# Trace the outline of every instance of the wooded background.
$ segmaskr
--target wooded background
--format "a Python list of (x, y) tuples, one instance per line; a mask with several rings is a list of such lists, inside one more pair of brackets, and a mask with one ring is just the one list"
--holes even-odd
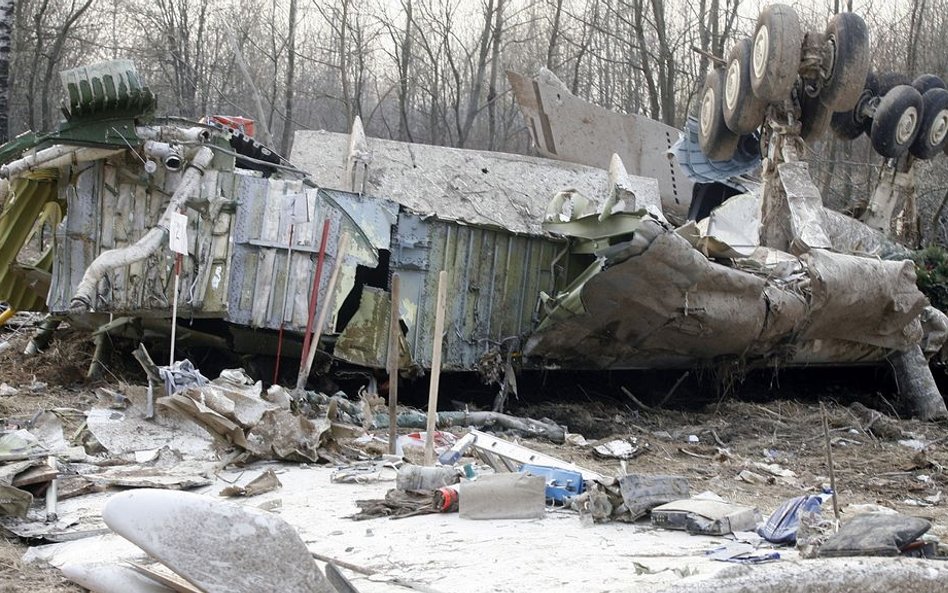
[[(288, 155), (295, 129), (347, 131), (355, 115), (361, 117), (369, 136), (452, 146), (530, 153), (530, 142), (503, 72), (508, 69), (531, 75), (546, 66), (562, 79), (575, 94), (610, 109), (645, 114), (680, 128), (693, 105), (708, 62), (692, 46), (723, 57), (736, 39), (752, 34), (762, 0), (0, 0), (0, 56), (10, 51), (9, 72), (0, 59), (0, 89), (6, 79), (9, 94), (0, 98), (0, 131), (11, 137), (26, 130), (49, 130), (57, 124), (62, 96), (58, 71), (103, 59), (131, 58), (159, 99), (159, 113), (195, 118), (210, 114), (243, 115), (258, 120), (258, 138)], [(879, 71), (900, 71), (913, 78), (920, 73), (948, 74), (948, 0), (792, 1), (806, 28), (822, 31), (833, 12), (850, 8), (867, 20), (872, 36), (872, 66)], [(881, 162), (864, 137), (854, 142), (837, 141), (829, 134), (807, 155), (828, 206), (844, 210), (874, 187)], [(948, 195), (948, 156), (918, 164), (921, 225), (926, 241), (945, 242), (944, 227), (932, 219)]]

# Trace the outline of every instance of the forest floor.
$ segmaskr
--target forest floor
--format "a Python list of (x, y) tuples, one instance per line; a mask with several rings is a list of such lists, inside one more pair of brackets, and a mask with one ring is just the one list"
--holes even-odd
[[(526, 381), (519, 400), (512, 401), (512, 414), (556, 420), (593, 443), (614, 437), (635, 438), (645, 453), (625, 463), (627, 471), (648, 474), (677, 474), (688, 477), (693, 493), (709, 490), (727, 500), (757, 507), (766, 518), (784, 499), (818, 491), (830, 482), (824, 418), (831, 446), (838, 499), (844, 520), (853, 513), (853, 505), (879, 505), (933, 521), (932, 533), (948, 543), (948, 505), (943, 494), (948, 491), (948, 424), (899, 419), (884, 380), (873, 379), (873, 373), (886, 374), (884, 370), (865, 370), (851, 376), (856, 387), (850, 390), (846, 374), (831, 382), (823, 370), (818, 378), (749, 381), (745, 388), (722, 397), (716, 393), (697, 395), (696, 386), (684, 386), (664, 410), (653, 406), (663, 396), (629, 398), (600, 384), (589, 386), (584, 375), (556, 381), (556, 400), (540, 398), (543, 388)], [(0, 396), (0, 427), (14, 425), (41, 410), (88, 409), (95, 400), (93, 389), (103, 385), (119, 388), (120, 382), (145, 382), (133, 372), (134, 362), (109, 375), (108, 381), (92, 384), (83, 379), (93, 348), (83, 333), (63, 330), (43, 353), (30, 357), (21, 354), (30, 327), (12, 324), (0, 336), (14, 346), (0, 353), (1, 382), (17, 390), (16, 394)], [(22, 562), (21, 557), (31, 543), (7, 533), (0, 536), (0, 593), (18, 591), (38, 593), (81, 590), (53, 568)], [(620, 472), (620, 461), (597, 458), (590, 447), (525, 440), (521, 444), (611, 476)], [(853, 402), (860, 402), (884, 414), (871, 422)], [(570, 381), (575, 381), (573, 397), (558, 397)], [(459, 389), (448, 398), (464, 401), (468, 394)], [(613, 377), (609, 384), (626, 379)]]

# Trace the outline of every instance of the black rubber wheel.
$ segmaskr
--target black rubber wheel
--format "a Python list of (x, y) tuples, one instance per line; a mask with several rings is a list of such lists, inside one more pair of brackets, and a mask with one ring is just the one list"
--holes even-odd
[(738, 134), (744, 134), (751, 133), (759, 127), (763, 121), (766, 104), (753, 94), (750, 77), (752, 54), (752, 41), (748, 38), (744, 38), (734, 45), (729, 52), (727, 66), (725, 70), (725, 90), (723, 108), (724, 118), (729, 129)]
[(801, 54), (802, 32), (798, 16), (792, 8), (783, 4), (771, 4), (759, 15), (753, 40), (751, 74), (752, 87), (755, 95), (765, 102), (780, 102), (787, 98), (798, 76)]
[(919, 159), (931, 159), (942, 151), (948, 139), (948, 91), (943, 88), (932, 88), (923, 94), (923, 116), (921, 120), (920, 131), (910, 148), (910, 152)]
[(875, 113), (870, 136), (873, 146), (877, 153), (888, 158), (897, 158), (905, 154), (914, 141), (920, 130), (923, 112), (923, 100), (921, 94), (911, 85), (899, 85), (890, 90), (882, 99)]
[(940, 89), (946, 89), (946, 82), (940, 77), (933, 74), (924, 74), (917, 77), (911, 84), (915, 88), (924, 96), (927, 91), (937, 88)]
[(829, 127), (833, 113), (818, 97), (811, 97), (804, 92), (800, 101), (801, 109), (800, 122), (801, 120), (801, 130), (800, 135), (803, 140), (808, 143), (814, 143), (826, 132)]
[(846, 112), (837, 112), (832, 114), (830, 125), (835, 135), (839, 138), (846, 140), (854, 140), (868, 129), (866, 124), (869, 120), (862, 118), (861, 120), (857, 119), (855, 112), (851, 110)]
[[(900, 85), (911, 85), (912, 80), (902, 72), (890, 72), (877, 73), (875, 80), (875, 96), (881, 98), (892, 89)], [(867, 118), (866, 125), (866, 135), (871, 137), (871, 131), (874, 115)]]
[(874, 72), (869, 71), (864, 82), (864, 87), (854, 107), (849, 110), (833, 113), (830, 124), (835, 135), (842, 139), (853, 140), (863, 133), (869, 133), (872, 120), (863, 111), (869, 100), (877, 96), (878, 88), (878, 81)]
[(907, 75), (899, 72), (884, 72), (877, 75), (877, 96), (883, 96), (896, 86), (905, 85), (911, 85), (912, 81)]
[(846, 111), (853, 108), (863, 91), (870, 64), (869, 32), (864, 20), (855, 13), (844, 12), (837, 14), (830, 19), (826, 32), (826, 42), (830, 47), (831, 63), (820, 94), (821, 101), (832, 111)]
[(732, 157), (737, 147), (739, 136), (729, 129), (724, 119), (723, 109), (724, 87), (724, 77), (723, 70), (713, 68), (707, 73), (700, 97), (698, 118), (699, 122), (699, 145), (703, 153), (713, 160), (726, 160)]

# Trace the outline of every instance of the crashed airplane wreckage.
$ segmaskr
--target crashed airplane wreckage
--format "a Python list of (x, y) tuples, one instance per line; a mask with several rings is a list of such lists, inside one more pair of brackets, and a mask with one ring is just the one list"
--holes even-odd
[[(238, 130), (153, 118), (155, 101), (128, 61), (117, 61), (63, 72), (67, 118), (55, 133), (22, 136), (0, 149), (6, 196), (0, 223), (0, 297), (17, 310), (48, 310), (50, 316), (134, 340), (167, 336), (176, 299), (179, 342), (272, 356), (284, 334), (283, 354), (298, 356), (311, 336), (337, 360), (369, 368), (387, 366), (391, 277), (399, 276), (400, 368), (431, 367), (439, 271), (448, 273), (442, 369), (481, 371), (499, 378), (517, 368), (630, 369), (730, 365), (851, 364), (891, 359), (916, 373), (929, 373), (920, 390), (931, 396), (931, 377), (924, 358), (941, 348), (948, 324), (916, 288), (913, 263), (875, 257), (892, 247), (881, 233), (822, 207), (805, 210), (807, 232), (819, 230), (828, 241), (790, 252), (759, 245), (768, 224), (780, 224), (799, 234), (798, 209), (786, 220), (760, 223), (759, 184), (741, 177), (736, 194), (700, 222), (686, 222), (696, 186), (668, 154), (680, 132), (642, 116), (615, 114), (581, 101), (548, 75), (532, 80), (509, 75), (540, 152), (561, 160), (366, 139), (357, 120), (350, 135), (317, 131), (298, 131), (290, 164)], [(57, 228), (51, 250), (28, 266), (15, 259), (41, 216)], [(175, 292), (175, 253), (169, 249), (169, 230), (186, 243)], [(920, 415), (934, 418), (946, 410), (940, 397), (917, 407)], [(801, 186), (812, 187), (804, 165), (793, 163)], [(315, 325), (316, 302), (329, 310)]]

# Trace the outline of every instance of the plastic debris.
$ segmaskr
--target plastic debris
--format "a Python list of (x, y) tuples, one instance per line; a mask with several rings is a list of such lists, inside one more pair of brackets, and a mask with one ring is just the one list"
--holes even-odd
[(800, 516), (802, 512), (819, 513), (824, 499), (829, 495), (805, 495), (784, 501), (758, 530), (758, 534), (769, 542), (781, 544), (796, 544), (798, 530), (800, 523)]
[(654, 525), (670, 529), (687, 530), (690, 534), (723, 535), (737, 531), (752, 529), (759, 520), (759, 512), (754, 508), (720, 501), (693, 498), (673, 502), (653, 508), (651, 512), (651, 520)]
[(650, 476), (634, 474), (630, 474), (619, 478), (619, 484), (623, 501), (625, 506), (631, 514), (631, 521), (644, 516), (655, 507), (677, 500), (689, 497), (689, 485), (687, 479), (681, 476)]

